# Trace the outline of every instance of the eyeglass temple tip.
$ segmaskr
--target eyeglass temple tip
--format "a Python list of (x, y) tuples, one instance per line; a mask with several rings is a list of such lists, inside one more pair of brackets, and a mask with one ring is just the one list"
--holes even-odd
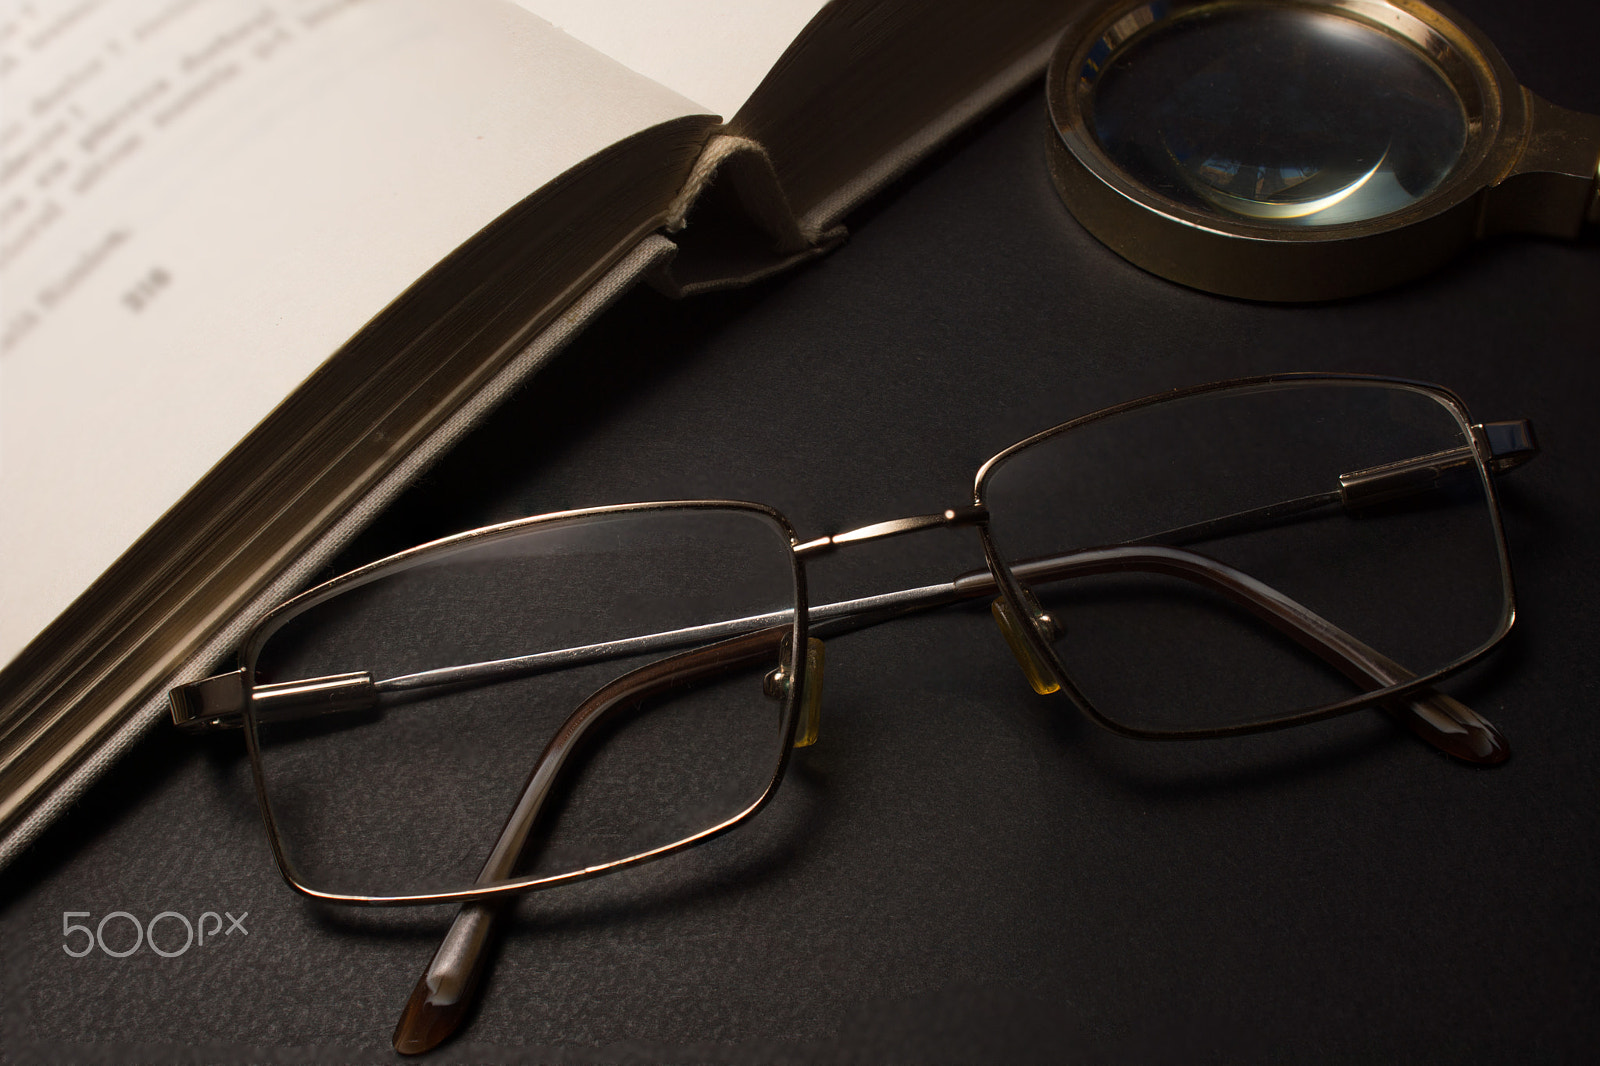
[(1478, 766), (1494, 766), (1504, 763), (1510, 756), (1510, 746), (1503, 734), (1490, 722), (1456, 699), (1438, 690), (1426, 689), (1398, 702), (1399, 706), (1385, 708), (1414, 734), (1437, 749), (1462, 761)]
[(430, 1051), (446, 1040), (459, 1026), (474, 1003), (476, 987), (485, 968), (489, 938), (506, 902), (503, 898), (480, 900), (463, 905), (447, 935), (414, 988), (402, 1012), (393, 1035), (393, 1046), (400, 1054), (413, 1055)]

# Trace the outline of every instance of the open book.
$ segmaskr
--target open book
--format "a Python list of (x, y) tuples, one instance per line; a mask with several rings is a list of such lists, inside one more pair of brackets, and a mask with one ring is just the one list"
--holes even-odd
[(162, 712), (166, 687), (201, 675), (257, 616), (305, 580), (385, 502), (621, 289), (644, 276), (678, 293), (749, 280), (830, 246), (842, 215), (953, 130), (1042, 69), (1052, 37), (1072, 5), (1038, 0), (651, 0), (252, 0), (153, 0), (132, 4), (11, 5), (0, 19), (0, 781), (0, 864)]

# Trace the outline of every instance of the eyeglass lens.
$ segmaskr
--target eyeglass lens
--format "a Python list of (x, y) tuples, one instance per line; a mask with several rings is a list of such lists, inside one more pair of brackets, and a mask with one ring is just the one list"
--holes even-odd
[[(1101, 714), (1132, 729), (1163, 733), (1260, 724), (1385, 687), (1301, 639), (1301, 629), (1276, 625), (1253, 596), (1238, 594), (1239, 573), (1306, 613), (1299, 625), (1330, 625), (1398, 668), (1387, 684), (1440, 670), (1497, 637), (1507, 616), (1502, 549), (1482, 470), (1473, 458), (1469, 429), (1452, 409), (1427, 392), (1375, 384), (1268, 386), (1220, 391), (1139, 407), (1078, 426), (1018, 451), (992, 469), (983, 490), (996, 549), (1049, 619), (1043, 628), (1060, 666)], [(1098, 549), (1113, 563), (1103, 567), (1050, 565), (1050, 560)]]
[[(433, 553), (307, 609), (269, 636), (253, 663), (257, 686), (364, 671), (377, 683), (376, 705), (315, 716), (258, 710), (255, 727), (265, 794), (281, 845), (301, 882), (320, 891), (386, 896), (454, 891), (475, 885), (543, 753), (575, 739), (539, 810), (525, 820), (529, 836), (492, 880), (571, 873), (673, 844), (734, 818), (758, 801), (773, 780), (783, 749), (783, 705), (763, 679), (780, 664), (780, 640), (793, 627), (795, 584), (790, 540), (776, 521), (757, 513), (702, 508), (619, 513), (535, 526), (475, 540), (447, 553)], [(679, 630), (750, 617), (743, 653), (710, 661), (702, 650), (722, 634)], [(580, 730), (572, 717), (596, 691), (607, 691), (606, 705)], [(627, 685), (606, 687), (642, 664), (662, 664)], [(566, 649), (590, 649), (551, 663), (527, 658)], [(632, 638), (636, 645), (594, 647)]]
[(1200, 10), (1167, 18), (1121, 49), (1096, 76), (1091, 108), (1093, 133), (1108, 157), (1134, 181), (1193, 209), (1217, 216), (1285, 227), (1320, 226), (1371, 219), (1394, 212), (1426, 196), (1451, 172), (1465, 148), (1468, 124), (1463, 105), (1437, 66), (1417, 49), (1371, 24), (1326, 9), (1248, 4)]

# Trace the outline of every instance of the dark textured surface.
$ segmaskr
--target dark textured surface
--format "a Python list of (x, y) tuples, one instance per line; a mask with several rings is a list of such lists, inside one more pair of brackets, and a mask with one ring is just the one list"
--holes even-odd
[[(423, 481), (345, 557), (352, 564), (448, 531), (553, 508), (648, 498), (726, 496), (772, 503), (806, 536), (963, 502), (978, 463), (1019, 436), (1104, 404), (1180, 384), (1279, 369), (1362, 370), (1438, 380), (1458, 390), (1480, 418), (1533, 417), (1546, 453), (1504, 485), (1522, 619), (1504, 650), (1450, 690), (1499, 724), (1516, 752), (1503, 768), (1479, 772), (1448, 762), (1372, 714), (1258, 739), (1185, 745), (1146, 745), (1098, 732), (1062, 702), (1032, 697), (984, 613), (967, 610), (907, 621), (831, 642), (821, 743), (799, 757), (775, 805), (729, 838), (654, 866), (523, 901), (469, 1028), (434, 1056), (438, 1062), (1555, 1061), (1586, 1059), (1600, 1034), (1596, 890), (1599, 523), (1600, 247), (1497, 241), (1408, 289), (1327, 307), (1267, 307), (1204, 296), (1146, 276), (1099, 247), (1062, 210), (1043, 170), (1041, 99), (1035, 90), (951, 148), (855, 221), (853, 240), (824, 261), (756, 291), (680, 304), (636, 292)], [(449, 911), (324, 911), (293, 896), (273, 870), (237, 737), (197, 743), (162, 728), (0, 877), (0, 958), (5, 984), (1, 1058), (32, 1062), (386, 1062), (397, 1013), (449, 920)], [(1469, 8), (1530, 86), (1558, 103), (1600, 113), (1592, 55), (1600, 24), (1591, 5), (1473, 5)], [(179, 957), (66, 957), (61, 913), (248, 911), (248, 935), (219, 936)], [(934, 533), (817, 560), (810, 570), (816, 598), (945, 577), (977, 563), (974, 537)]]

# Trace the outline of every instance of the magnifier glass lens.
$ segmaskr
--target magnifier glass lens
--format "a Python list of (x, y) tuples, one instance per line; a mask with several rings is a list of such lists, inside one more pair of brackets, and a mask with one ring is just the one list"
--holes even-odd
[(1180, 15), (1134, 39), (1110, 60), (1094, 86), (1090, 110), (1092, 131), (1109, 158), (1134, 180), (1193, 209), (1224, 218), (1285, 227), (1321, 226), (1372, 219), (1398, 210), (1430, 193), (1450, 172), (1465, 148), (1468, 121), (1462, 104), (1439, 70), (1422, 53), (1371, 25), (1326, 12), (1300, 7), (1232, 6)]

